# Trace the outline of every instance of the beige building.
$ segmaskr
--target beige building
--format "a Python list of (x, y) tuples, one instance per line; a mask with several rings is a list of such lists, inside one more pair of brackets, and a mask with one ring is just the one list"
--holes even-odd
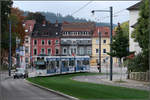
[[(97, 64), (99, 61), (99, 40), (98, 29), (99, 31), (100, 33), (101, 31), (101, 64), (103, 67), (105, 63), (106, 64), (107, 63), (108, 65), (110, 61), (109, 57), (110, 58), (108, 54), (106, 53), (109, 52), (110, 52), (110, 31), (109, 27), (96, 27), (96, 29), (94, 33), (93, 32), (92, 43), (92, 52), (91, 63), (90, 61), (92, 67), (93, 66), (97, 66)], [(115, 58), (113, 58), (113, 63), (117, 63), (118, 60)]]

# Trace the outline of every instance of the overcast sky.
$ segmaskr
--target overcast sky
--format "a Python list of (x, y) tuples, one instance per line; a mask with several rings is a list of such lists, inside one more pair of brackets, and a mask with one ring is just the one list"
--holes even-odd
[[(49, 12), (58, 13), (62, 14), (64, 16), (68, 15), (72, 15), (76, 18), (85, 18), (85, 19), (94, 21), (99, 22), (109, 22), (109, 14), (110, 13), (98, 12), (93, 15), (91, 13), (92, 10), (109, 10), (110, 5), (111, 6), (113, 7), (114, 15), (113, 19), (113, 23), (115, 23), (115, 24), (119, 22), (121, 23), (125, 21), (129, 20), (129, 11), (126, 10), (126, 8), (135, 4), (140, 1), (14, 1), (14, 7), (17, 7), (22, 10), (26, 11), (30, 11), (34, 12), (39, 11)], [(78, 11), (77, 10), (82, 7), (84, 8)], [(107, 15), (108, 17), (106, 17)], [(75, 12), (77, 13), (74, 13)], [(117, 12), (119, 13), (116, 13)]]

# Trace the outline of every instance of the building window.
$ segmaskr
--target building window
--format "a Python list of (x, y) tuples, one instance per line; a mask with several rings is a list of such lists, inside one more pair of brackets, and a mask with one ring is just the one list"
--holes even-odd
[(90, 39), (89, 41), (88, 39), (88, 43), (91, 43)]
[(96, 49), (96, 53), (99, 53), (99, 49)]
[(96, 39), (96, 44), (99, 44), (99, 39)]
[(34, 45), (37, 45), (37, 40), (34, 40)]
[(25, 24), (22, 24), (23, 27), (25, 27)]
[(51, 55), (51, 49), (49, 47), (47, 50), (47, 54), (50, 55)]
[(25, 40), (26, 43), (30, 42), (28, 41), (28, 37), (26, 37)]
[(51, 45), (51, 40), (48, 40), (48, 45)]
[(77, 44), (76, 43), (75, 39), (74, 41), (72, 41), (73, 44)]
[(103, 49), (103, 53), (106, 53), (106, 49)]
[(106, 42), (106, 40), (103, 40), (104, 45)]
[(55, 40), (55, 44), (58, 44), (60, 42), (57, 40)]
[(77, 51), (75, 47), (73, 47), (70, 49), (70, 54), (73, 55), (71, 54), (76, 54)]
[(26, 56), (25, 61), (27, 64), (29, 61), (29, 60)]
[(56, 47), (55, 52), (56, 55), (59, 54), (59, 49), (57, 48)]
[(84, 48), (80, 48), (80, 54), (83, 55), (84, 53)]
[(41, 44), (44, 45), (44, 40), (43, 41), (42, 39)]
[(108, 33), (109, 32), (105, 32), (106, 36)]
[(37, 55), (37, 49), (34, 49), (34, 55)]
[(67, 54), (67, 48), (63, 48), (63, 54)]
[(91, 53), (91, 48), (88, 48), (87, 53), (89, 56)]
[(28, 32), (27, 28), (25, 31), (26, 32)]
[(43, 47), (41, 50), (41, 54), (45, 54), (45, 49)]
[(28, 53), (29, 52), (29, 48), (27, 47), (25, 47), (25, 53)]

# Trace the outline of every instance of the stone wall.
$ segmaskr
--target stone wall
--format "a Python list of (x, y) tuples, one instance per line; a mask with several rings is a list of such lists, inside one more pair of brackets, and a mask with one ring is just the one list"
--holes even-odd
[(150, 81), (150, 71), (146, 71), (148, 72), (131, 72), (129, 75), (129, 79), (141, 81)]

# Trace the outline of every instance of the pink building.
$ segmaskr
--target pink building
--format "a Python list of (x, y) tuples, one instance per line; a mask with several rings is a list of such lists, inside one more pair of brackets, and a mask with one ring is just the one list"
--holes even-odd
[(23, 25), (25, 29), (25, 35), (26, 33), (24, 42), (23, 47), (24, 49), (22, 54), (21, 57), (21, 62), (24, 66), (24, 63), (27, 67), (30, 63), (30, 47), (31, 49), (30, 44), (31, 34), (33, 30), (35, 23), (36, 23), (35, 20), (25, 20), (23, 23)]
[(55, 56), (60, 55), (60, 36), (61, 28), (61, 24), (60, 24), (56, 22), (55, 24), (49, 23), (45, 21), (43, 21), (43, 24), (36, 23), (33, 31), (31, 37), (31, 49), (32, 61), (36, 61), (37, 60), (37, 56), (42, 55)]

